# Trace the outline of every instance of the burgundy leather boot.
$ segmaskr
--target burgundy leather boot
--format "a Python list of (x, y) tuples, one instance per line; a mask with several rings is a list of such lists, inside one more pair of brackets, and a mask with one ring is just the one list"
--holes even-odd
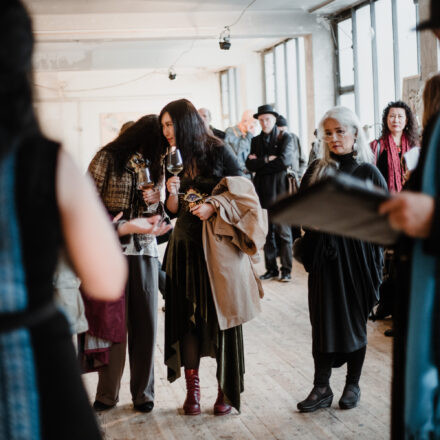
[(201, 413), (200, 404), (200, 391), (198, 371), (197, 369), (185, 369), (185, 374), (187, 390), (187, 395), (183, 407), (185, 415), (198, 415)]
[(231, 411), (231, 406), (224, 401), (224, 395), (221, 389), (220, 385), (218, 385), (218, 394), (217, 399), (214, 405), (214, 415), (219, 416), (226, 415), (230, 413)]

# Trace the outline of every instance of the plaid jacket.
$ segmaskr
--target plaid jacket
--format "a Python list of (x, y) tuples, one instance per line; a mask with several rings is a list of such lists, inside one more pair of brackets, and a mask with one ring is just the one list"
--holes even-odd
[(105, 206), (110, 213), (117, 213), (121, 211), (125, 213), (130, 212), (130, 208), (133, 206), (134, 194), (134, 190), (136, 187), (136, 173), (126, 168), (120, 177), (115, 173), (114, 160), (110, 152), (101, 149), (94, 157), (89, 166), (88, 170), (94, 180), (101, 198)]

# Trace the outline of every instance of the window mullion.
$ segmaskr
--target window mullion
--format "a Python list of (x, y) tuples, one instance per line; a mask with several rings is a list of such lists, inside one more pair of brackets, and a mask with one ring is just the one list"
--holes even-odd
[(394, 67), (395, 89), (395, 98), (396, 100), (401, 98), (401, 86), (400, 75), (399, 42), (398, 22), (397, 9), (397, 0), (391, 0), (392, 4), (392, 19), (393, 37), (394, 59)]
[(378, 63), (377, 42), (376, 33), (377, 35), (376, 19), (376, 15), (375, 2), (371, 0), (370, 7), (371, 26), (373, 30), (372, 47), (372, 65), (373, 75), (374, 107), (374, 111), (375, 133), (376, 137), (379, 135), (378, 131), (380, 119), (379, 98), (379, 84)]
[(354, 82), (355, 106), (356, 114), (360, 116), (360, 104), (359, 83), (359, 69), (358, 56), (357, 33), (357, 24), (356, 13), (355, 9), (352, 9), (352, 33), (353, 55)]

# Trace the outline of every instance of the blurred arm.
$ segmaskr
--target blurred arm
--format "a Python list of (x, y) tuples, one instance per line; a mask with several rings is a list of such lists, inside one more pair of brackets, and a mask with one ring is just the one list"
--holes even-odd
[(124, 290), (127, 273), (126, 261), (122, 254), (118, 240), (104, 208), (96, 193), (93, 183), (88, 176), (82, 175), (68, 154), (60, 150), (58, 160), (56, 184), (58, 205), (60, 210), (62, 229), (67, 250), (76, 271), (88, 295), (96, 299), (109, 301), (118, 299)]

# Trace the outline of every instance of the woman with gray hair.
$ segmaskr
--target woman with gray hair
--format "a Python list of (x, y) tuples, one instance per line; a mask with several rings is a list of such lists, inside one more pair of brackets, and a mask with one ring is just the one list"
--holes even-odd
[[(308, 397), (297, 405), (300, 412), (311, 412), (331, 405), (334, 396), (329, 383), (332, 368), (339, 367), (347, 363), (346, 384), (339, 405), (341, 409), (354, 408), (358, 403), (360, 396), (359, 381), (366, 352), (367, 338), (366, 324), (370, 312), (378, 299), (383, 260), (382, 250), (380, 246), (354, 239), (323, 233), (316, 230), (307, 230), (301, 242), (302, 261), (308, 274), (309, 308), (312, 331), (312, 350), (315, 368), (314, 386)], [(318, 139), (321, 144), (321, 158), (311, 163), (302, 180), (300, 191), (319, 180), (330, 171), (347, 173), (364, 180), (371, 180), (375, 185), (386, 189), (386, 183), (379, 171), (372, 163), (374, 159), (369, 146), (366, 141), (358, 118), (352, 111), (344, 107), (335, 107), (325, 114), (318, 127)]]

